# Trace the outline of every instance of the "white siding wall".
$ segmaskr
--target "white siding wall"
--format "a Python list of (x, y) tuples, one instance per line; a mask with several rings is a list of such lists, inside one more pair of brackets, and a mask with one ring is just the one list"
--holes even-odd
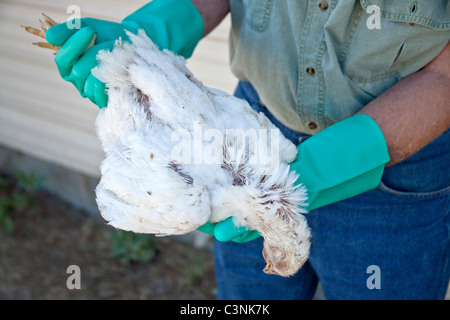
[[(74, 4), (80, 6), (82, 18), (87, 16), (114, 21), (120, 21), (127, 15), (145, 4), (148, 0), (100, 0), (96, 1), (78, 0), (0, 0), (0, 37), (2, 41), (0, 48), (0, 144), (10, 148), (91, 176), (99, 176), (99, 166), (104, 156), (99, 142), (95, 134), (94, 123), (98, 110), (89, 100), (81, 98), (74, 87), (60, 78), (50, 50), (39, 48), (32, 45), (38, 38), (23, 31), (20, 25), (38, 26), (42, 11), (61, 23), (71, 15), (66, 13), (67, 7)], [(195, 75), (206, 85), (224, 90), (231, 93), (237, 83), (228, 68), (228, 51), (227, 42), (229, 23), (229, 17), (205, 39), (201, 41), (188, 65)]]

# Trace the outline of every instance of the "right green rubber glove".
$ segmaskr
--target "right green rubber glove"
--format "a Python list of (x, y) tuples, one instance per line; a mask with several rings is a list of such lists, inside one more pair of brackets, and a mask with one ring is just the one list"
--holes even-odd
[[(46, 32), (46, 39), (50, 44), (61, 47), (56, 55), (55, 59), (59, 72), (63, 79), (74, 84), (82, 96), (88, 98), (101, 108), (107, 106), (107, 97), (105, 85), (91, 74), (91, 70), (99, 64), (96, 57), (99, 50), (112, 50), (117, 39), (128, 40), (125, 30), (136, 34), (142, 28), (152, 40), (161, 49), (168, 49), (187, 58), (191, 56), (195, 47), (203, 35), (204, 30), (203, 19), (190, 0), (153, 0), (126, 18), (120, 23), (88, 18), (80, 18), (80, 29), (72, 28), (74, 24), (72, 21), (54, 26)], [(95, 35), (95, 44), (90, 46)]]
[(359, 114), (339, 122), (309, 138), (297, 147), (298, 151), (296, 160), (290, 165), (290, 169), (296, 172), (299, 176), (297, 183), (306, 187), (308, 197), (306, 210), (310, 211), (317, 208), (355, 196), (376, 188), (380, 182), (385, 166), (390, 160), (386, 143), (383, 135), (377, 124), (367, 115)]

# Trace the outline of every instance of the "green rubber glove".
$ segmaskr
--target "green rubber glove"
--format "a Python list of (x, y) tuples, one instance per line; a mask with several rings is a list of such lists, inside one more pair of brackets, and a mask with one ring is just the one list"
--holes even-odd
[(247, 242), (255, 239), (261, 236), (259, 234), (257, 230), (248, 231), (245, 227), (241, 227), (237, 228), (234, 224), (231, 217), (223, 221), (216, 223), (212, 223), (208, 222), (202, 226), (198, 228), (198, 230), (213, 236), (219, 241), (224, 242), (229, 241), (233, 241), (239, 243)]
[[(75, 24), (71, 21), (54, 26), (46, 32), (46, 39), (50, 44), (61, 47), (56, 55), (55, 60), (59, 71), (63, 79), (74, 84), (82, 96), (88, 98), (101, 108), (107, 106), (107, 97), (105, 85), (91, 74), (91, 70), (99, 64), (96, 57), (99, 50), (113, 50), (116, 39), (128, 40), (125, 30), (137, 34), (138, 29), (143, 29), (152, 40), (156, 44), (162, 49), (168, 49), (187, 58), (191, 56), (195, 47), (203, 35), (204, 27), (202, 18), (190, 0), (153, 0), (126, 18), (120, 23), (88, 18), (80, 19), (80, 29), (70, 28)], [(95, 34), (95, 44), (90, 46)]]
[[(52, 27), (46, 33), (46, 38), (49, 43), (56, 46), (61, 46), (54, 58), (60, 74), (63, 79), (72, 83), (80, 93), (82, 97), (87, 97), (94, 103), (101, 108), (107, 105), (107, 97), (105, 84), (92, 75), (91, 70), (99, 64), (96, 57), (99, 50), (113, 50), (115, 41), (119, 38), (128, 39), (125, 30), (124, 25), (117, 23), (89, 18), (82, 18), (80, 21), (80, 29), (70, 29), (71, 22), (63, 23)], [(137, 33), (137, 29), (127, 28), (130, 32)], [(96, 35), (95, 45), (89, 46)]]
[(186, 58), (190, 58), (196, 46), (202, 37), (204, 32), (204, 26), (203, 19), (200, 14), (190, 0), (154, 0), (149, 3), (127, 17), (121, 23), (136, 29), (144, 29), (146, 33), (160, 49), (168, 49)]
[[(368, 115), (356, 115), (340, 122), (324, 130), (309, 138), (297, 147), (298, 151), (296, 160), (290, 164), (290, 169), (299, 174), (297, 184), (302, 184), (307, 188), (308, 201), (307, 210), (311, 210), (361, 194), (377, 187), (381, 179), (385, 164), (390, 161), (384, 136), (378, 126)], [(260, 235), (255, 231), (249, 231), (244, 228), (235, 228), (231, 218), (215, 224), (208, 223), (197, 229), (214, 236), (220, 241), (246, 242), (256, 238)]]
[(294, 170), (299, 176), (297, 183), (303, 184), (306, 188), (308, 197), (306, 210), (311, 210), (355, 196), (376, 188), (380, 182), (384, 169), (385, 164), (390, 161), (386, 143), (383, 135), (377, 124), (368, 115), (359, 114), (337, 123), (309, 138), (297, 147), (298, 151), (297, 158), (290, 166), (290, 170)]

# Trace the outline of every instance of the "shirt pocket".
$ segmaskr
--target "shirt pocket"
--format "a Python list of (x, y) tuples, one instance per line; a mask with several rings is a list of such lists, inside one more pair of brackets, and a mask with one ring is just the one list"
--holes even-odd
[[(346, 32), (345, 41), (338, 55), (339, 62), (343, 71), (357, 87), (365, 93), (369, 99), (376, 97), (402, 78), (417, 71), (438, 55), (448, 42), (450, 37), (450, 3), (445, 0), (398, 0), (394, 1), (374, 0), (361, 0), (356, 5)], [(378, 18), (379, 24), (375, 23)]]
[(261, 32), (266, 31), (268, 28), (272, 13), (273, 4), (274, 0), (243, 0), (243, 3), (246, 20), (249, 27), (256, 31)]

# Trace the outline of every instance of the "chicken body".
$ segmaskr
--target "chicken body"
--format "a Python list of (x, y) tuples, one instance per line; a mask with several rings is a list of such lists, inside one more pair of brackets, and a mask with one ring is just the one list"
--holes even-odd
[(98, 57), (102, 63), (92, 73), (108, 85), (108, 106), (100, 111), (96, 121), (97, 133), (107, 156), (101, 166), (102, 178), (96, 190), (97, 202), (103, 217), (114, 227), (134, 232), (161, 235), (183, 234), (194, 230), (208, 221), (216, 223), (232, 216), (235, 225), (258, 231), (264, 238), (263, 255), (267, 263), (264, 272), (286, 276), (296, 273), (307, 259), (310, 245), (310, 232), (303, 214), (306, 197), (306, 189), (294, 186), (297, 176), (289, 171), (288, 164), (295, 159), (297, 152), (295, 145), (284, 137), (265, 115), (252, 110), (247, 102), (221, 91), (203, 86), (185, 66), (185, 59), (166, 50), (160, 51), (141, 30), (138, 35), (129, 34), (131, 42), (118, 42), (112, 52), (101, 52)]

